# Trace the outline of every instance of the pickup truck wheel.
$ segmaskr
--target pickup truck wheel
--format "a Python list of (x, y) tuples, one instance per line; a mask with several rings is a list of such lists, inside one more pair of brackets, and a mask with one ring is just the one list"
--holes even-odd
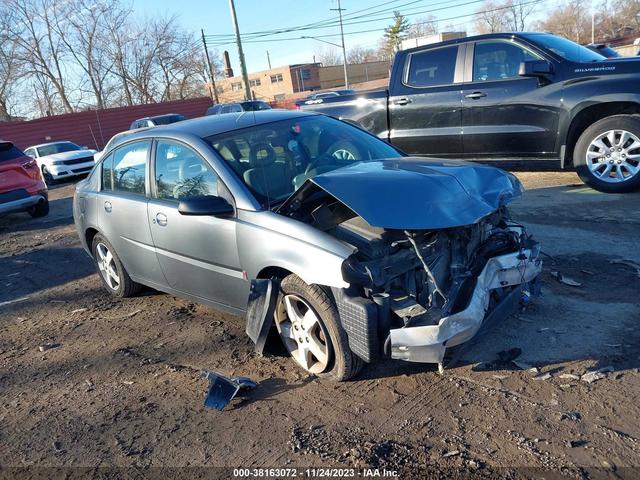
[(122, 264), (113, 247), (101, 234), (96, 234), (92, 243), (92, 247), (93, 257), (100, 277), (105, 287), (109, 293), (116, 297), (123, 298), (130, 297), (136, 294), (143, 286), (133, 281)]
[(574, 165), (579, 176), (589, 186), (600, 191), (610, 193), (620, 193), (627, 192), (637, 189), (640, 185), (640, 119), (630, 115), (615, 115), (598, 121), (586, 129), (576, 143), (574, 154)]
[(362, 365), (360, 359), (353, 354), (349, 348), (346, 333), (340, 324), (337, 309), (324, 291), (318, 285), (309, 285), (293, 274), (284, 278), (280, 285), (280, 289), (275, 316), (275, 321), (278, 332), (286, 348), (296, 363), (304, 369), (313, 374), (336, 381), (346, 380), (356, 375)]
[(357, 161), (362, 159), (362, 156), (358, 148), (352, 142), (346, 141), (338, 141), (331, 145), (326, 153), (331, 156), (341, 161)]

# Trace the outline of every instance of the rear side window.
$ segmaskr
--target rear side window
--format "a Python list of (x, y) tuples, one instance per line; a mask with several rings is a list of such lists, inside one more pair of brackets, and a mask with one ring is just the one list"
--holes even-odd
[(12, 160), (18, 158), (25, 156), (23, 152), (12, 144), (10, 143), (0, 143), (0, 162)]
[(458, 46), (454, 46), (439, 48), (411, 54), (409, 68), (407, 73), (406, 82), (407, 85), (417, 87), (427, 87), (452, 84), (454, 79)]
[(146, 161), (150, 143), (149, 141), (143, 141), (129, 144), (117, 149), (113, 154), (113, 191), (145, 195)]

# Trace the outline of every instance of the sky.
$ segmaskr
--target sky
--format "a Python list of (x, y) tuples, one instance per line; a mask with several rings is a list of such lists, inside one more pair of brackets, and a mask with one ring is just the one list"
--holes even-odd
[[(328, 49), (335, 48), (318, 40), (299, 38), (303, 36), (318, 36), (326, 42), (340, 43), (339, 26), (332, 24), (322, 28), (313, 28), (250, 39), (252, 32), (261, 32), (300, 26), (327, 20), (337, 21), (337, 12), (329, 10), (337, 8), (337, 0), (235, 0), (237, 15), (240, 31), (243, 36), (243, 48), (249, 72), (268, 69), (267, 54), (268, 50), (272, 67), (313, 61), (313, 55), (324, 48)], [(341, 0), (345, 25), (345, 45), (347, 50), (356, 46), (371, 48), (376, 46), (383, 33), (383, 29), (390, 24), (394, 9), (398, 10), (412, 21), (432, 15), (438, 17), (440, 30), (449, 24), (459, 30), (471, 32), (473, 17), (464, 15), (471, 14), (481, 8), (482, 0)], [(238, 50), (232, 40), (233, 28), (228, 0), (133, 0), (133, 10), (141, 15), (176, 14), (184, 27), (199, 33), (202, 28), (209, 37), (207, 42), (210, 49), (219, 51), (228, 50), (235, 73), (239, 74)], [(554, 0), (541, 0), (539, 10)], [(371, 32), (355, 33), (369, 30), (375, 30)]]

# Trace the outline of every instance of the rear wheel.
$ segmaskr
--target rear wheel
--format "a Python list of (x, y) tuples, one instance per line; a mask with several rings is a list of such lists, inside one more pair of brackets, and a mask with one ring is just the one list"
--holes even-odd
[(295, 275), (289, 275), (281, 283), (275, 318), (276, 326), (284, 345), (298, 365), (310, 373), (336, 381), (346, 380), (356, 375), (362, 366), (361, 360), (353, 354), (349, 348), (346, 333), (340, 324), (337, 310), (328, 295), (317, 285), (309, 285)]
[(598, 121), (586, 129), (576, 143), (574, 154), (574, 165), (579, 176), (586, 184), (599, 191), (610, 193), (620, 193), (627, 192), (637, 189), (640, 185), (640, 119), (630, 115), (615, 115)]
[(101, 279), (106, 289), (114, 296), (122, 298), (133, 296), (141, 289), (141, 285), (133, 281), (129, 276), (112, 246), (101, 234), (96, 234), (92, 243), (92, 250), (95, 263)]
[(33, 206), (28, 209), (27, 211), (33, 218), (37, 218), (46, 216), (49, 212), (49, 204), (48, 200), (44, 200)]

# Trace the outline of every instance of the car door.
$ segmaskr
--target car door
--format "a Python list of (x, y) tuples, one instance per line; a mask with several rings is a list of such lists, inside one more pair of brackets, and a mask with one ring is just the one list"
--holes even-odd
[(221, 185), (217, 175), (206, 161), (189, 146), (173, 140), (157, 139), (155, 149), (155, 161), (153, 175), (152, 197), (149, 202), (148, 215), (155, 248), (162, 269), (169, 285), (176, 290), (223, 305), (238, 308), (246, 307), (249, 286), (241, 269), (236, 239), (236, 218), (221, 218), (213, 216), (189, 216), (180, 214), (178, 210), (179, 200), (191, 196), (218, 195)]
[(409, 154), (449, 156), (462, 153), (461, 122), (461, 85), (463, 78), (464, 56), (465, 44), (432, 48), (409, 53), (406, 57), (403, 71), (395, 75), (396, 79), (391, 89), (393, 93), (389, 99), (389, 118), (390, 128), (389, 137), (392, 143)]
[(542, 59), (539, 55), (521, 44), (509, 39), (494, 39), (475, 42), (468, 47), (463, 96), (462, 124), (464, 153), (466, 157), (536, 157), (553, 156), (556, 148), (559, 109), (545, 99), (544, 89), (549, 88), (537, 78), (519, 76), (519, 67), (522, 62)]
[(98, 227), (102, 233), (113, 246), (129, 274), (134, 280), (161, 285), (165, 284), (164, 277), (154, 250), (147, 215), (147, 165), (151, 142), (145, 140), (125, 144), (111, 153), (102, 163), (102, 183), (100, 191), (97, 195)]

